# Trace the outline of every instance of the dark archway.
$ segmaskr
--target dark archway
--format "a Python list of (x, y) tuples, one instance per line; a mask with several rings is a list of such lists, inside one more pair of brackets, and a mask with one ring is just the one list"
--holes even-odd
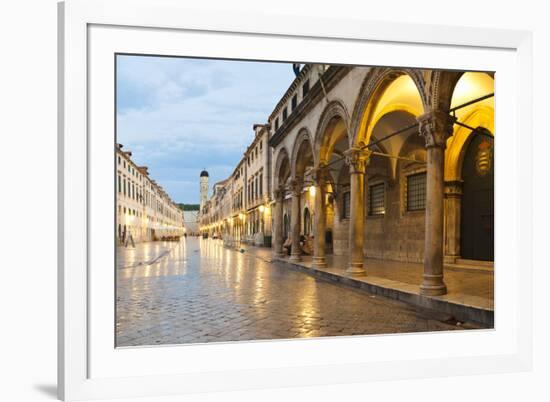
[(303, 220), (304, 236), (308, 236), (312, 234), (312, 224), (311, 215), (309, 210), (310, 209), (306, 207), (303, 214), (304, 216)]
[(274, 181), (274, 188), (284, 187), (287, 183), (290, 177), (291, 171), (289, 154), (284, 147), (279, 152), (275, 160)]
[(290, 234), (290, 220), (287, 214), (284, 214), (283, 223), (283, 239), (288, 239)]
[(485, 136), (473, 135), (464, 154), (462, 168), (463, 190), (461, 213), (461, 256), (465, 259), (494, 261), (494, 172), (493, 139)]

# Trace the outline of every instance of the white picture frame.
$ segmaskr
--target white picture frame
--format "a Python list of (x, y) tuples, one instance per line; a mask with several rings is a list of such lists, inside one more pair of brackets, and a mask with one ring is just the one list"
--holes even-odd
[[(532, 360), (531, 281), (531, 150), (532, 38), (530, 32), (346, 20), (323, 20), (300, 16), (213, 14), (176, 0), (70, 0), (59, 4), (59, 324), (58, 393), (63, 400), (156, 396), (185, 393), (356, 382), (377, 380), (530, 370)], [(112, 113), (107, 120), (113, 88), (108, 62), (116, 52), (275, 60), (287, 60), (409, 66), (496, 70), (501, 78), (496, 84), (499, 145), (497, 184), (497, 220), (505, 228), (496, 240), (495, 330), (452, 333), (349, 337), (322, 339), (124, 349), (114, 349), (113, 321), (102, 319), (113, 315), (113, 297), (97, 298), (97, 293), (111, 293), (113, 271), (93, 269), (98, 260), (113, 261), (111, 250), (95, 241), (110, 220), (94, 218), (105, 215), (112, 217), (101, 198), (113, 199), (108, 189), (95, 191), (101, 184), (100, 178), (112, 171), (105, 155), (112, 154)], [(508, 188), (499, 187), (498, 175), (510, 177)], [(522, 147), (515, 147), (517, 133), (521, 131)], [(330, 56), (320, 54), (320, 48), (331, 50)]]

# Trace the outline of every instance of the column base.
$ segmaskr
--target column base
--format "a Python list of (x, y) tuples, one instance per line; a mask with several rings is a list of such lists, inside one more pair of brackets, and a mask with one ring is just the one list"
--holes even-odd
[(284, 253), (280, 252), (273, 252), (273, 257), (276, 258), (282, 258), (284, 257)]
[(301, 255), (299, 254), (291, 254), (290, 259), (289, 257), (289, 261), (296, 262), (302, 261), (301, 260)]
[(327, 263), (326, 262), (325, 257), (318, 257), (314, 256), (313, 259), (313, 267), (318, 268), (325, 268), (327, 267)]
[(347, 269), (346, 270), (347, 273), (356, 276), (366, 275), (366, 271), (362, 262), (360, 263), (353, 263), (353, 262), (349, 264)]
[(430, 275), (424, 274), (423, 278), (423, 282), (420, 286), (420, 294), (428, 296), (436, 296), (443, 295), (447, 294), (447, 288), (443, 280), (443, 275)]

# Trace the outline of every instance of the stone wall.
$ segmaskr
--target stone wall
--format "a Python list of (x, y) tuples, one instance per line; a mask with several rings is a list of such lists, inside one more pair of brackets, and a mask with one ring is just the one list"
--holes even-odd
[(400, 186), (395, 184), (391, 185), (386, 183), (386, 211), (384, 215), (380, 216), (368, 216), (366, 220), (365, 229), (365, 239), (364, 252), (367, 257), (399, 261), (414, 262), (422, 262), (423, 258), (425, 227), (425, 215), (424, 211), (418, 211), (408, 212), (403, 210), (402, 203), (402, 198), (400, 192)]
[(334, 218), (333, 244), (333, 251), (334, 255), (345, 255), (349, 254), (349, 219), (342, 219)]

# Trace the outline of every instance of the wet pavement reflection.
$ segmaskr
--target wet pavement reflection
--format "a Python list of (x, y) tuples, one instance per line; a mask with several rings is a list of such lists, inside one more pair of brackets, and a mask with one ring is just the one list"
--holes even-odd
[(291, 338), (452, 330), (458, 327), (440, 321), (437, 315), (400, 302), (369, 294), (337, 284), (320, 280), (304, 273), (292, 270), (254, 255), (224, 248), (221, 241), (190, 237), (179, 242), (154, 242), (137, 244), (135, 249), (118, 248), (117, 253), (117, 346), (129, 346)]

